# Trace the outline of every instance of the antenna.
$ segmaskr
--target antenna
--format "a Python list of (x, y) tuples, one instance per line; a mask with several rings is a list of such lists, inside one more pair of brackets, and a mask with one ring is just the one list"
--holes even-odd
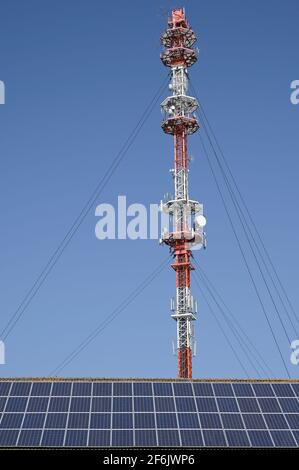
[(188, 95), (188, 79), (187, 68), (192, 66), (197, 60), (197, 52), (193, 47), (197, 37), (186, 19), (184, 8), (174, 8), (168, 22), (167, 28), (161, 37), (162, 44), (165, 48), (161, 55), (162, 63), (171, 69), (169, 90), (173, 93), (161, 103), (161, 108), (164, 113), (162, 128), (165, 133), (173, 136), (174, 142), (174, 168), (172, 173), (175, 189), (175, 196), (162, 202), (162, 210), (171, 216), (173, 221), (173, 231), (163, 230), (161, 239), (163, 243), (169, 246), (174, 259), (172, 266), (176, 274), (176, 298), (171, 302), (172, 318), (176, 321), (177, 329), (177, 342), (178, 378), (192, 378), (192, 357), (196, 352), (196, 345), (192, 323), (196, 318), (197, 306), (192, 297), (190, 286), (190, 273), (194, 268), (191, 262), (191, 250), (194, 245), (205, 245), (203, 229), (207, 221), (202, 213), (203, 211), (202, 204), (189, 198), (188, 188), (189, 184), (188, 176), (190, 159), (188, 155), (188, 136), (196, 132), (200, 128), (195, 112), (198, 107), (197, 99)]

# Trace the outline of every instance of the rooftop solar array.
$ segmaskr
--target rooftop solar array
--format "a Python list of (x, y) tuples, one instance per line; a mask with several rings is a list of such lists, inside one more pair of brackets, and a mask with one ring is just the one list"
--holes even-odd
[(26, 380), (0, 379), (0, 446), (49, 447), (53, 446), (75, 447), (80, 446), (107, 447), (130, 446), (237, 447), (299, 447), (299, 381), (274, 381), (270, 382), (250, 381), (179, 381), (145, 380), (111, 381), (98, 379), (82, 380), (71, 379), (59, 380)]

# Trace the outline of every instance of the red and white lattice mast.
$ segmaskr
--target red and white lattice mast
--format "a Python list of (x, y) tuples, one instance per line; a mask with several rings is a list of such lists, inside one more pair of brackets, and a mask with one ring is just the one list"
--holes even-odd
[(194, 354), (194, 329), (191, 323), (196, 319), (197, 307), (190, 290), (190, 273), (194, 268), (191, 262), (191, 249), (195, 246), (205, 245), (203, 228), (205, 221), (203, 214), (203, 207), (199, 202), (189, 199), (188, 184), (189, 161), (187, 141), (189, 135), (195, 133), (199, 128), (199, 123), (194, 113), (198, 107), (197, 99), (188, 95), (188, 67), (192, 66), (197, 60), (197, 51), (192, 47), (196, 40), (196, 36), (186, 19), (184, 9), (174, 9), (171, 16), (168, 20), (167, 30), (162, 34), (161, 41), (165, 48), (161, 55), (161, 59), (164, 65), (171, 68), (171, 81), (169, 85), (172, 94), (163, 101), (161, 105), (164, 115), (162, 126), (163, 131), (174, 136), (174, 167), (171, 171), (173, 176), (175, 193), (173, 197), (167, 197), (162, 203), (162, 210), (169, 215), (172, 223), (172, 230), (163, 229), (161, 242), (167, 244), (170, 248), (175, 260), (172, 266), (176, 274), (176, 296), (171, 303), (172, 316), (177, 322), (177, 344), (178, 378), (192, 378), (192, 358)]

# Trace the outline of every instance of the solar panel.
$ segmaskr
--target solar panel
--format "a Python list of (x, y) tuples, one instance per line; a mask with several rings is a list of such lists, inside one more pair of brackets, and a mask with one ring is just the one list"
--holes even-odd
[[(221, 398), (217, 398), (217, 402), (218, 406), (220, 412), (237, 412), (239, 411), (238, 404), (236, 400), (236, 399), (228, 397), (229, 398), (219, 397)], [(216, 406), (216, 410), (217, 412), (217, 408)]]
[(9, 392), (11, 386), (11, 382), (0, 382), (0, 396), (7, 396)]
[(75, 396), (89, 396), (91, 395), (92, 383), (84, 382), (75, 382), (73, 385), (72, 395)]
[(104, 446), (106, 447), (110, 445), (110, 431), (102, 430), (91, 430), (89, 434), (89, 446)]
[(47, 397), (31, 397), (29, 400), (27, 407), (27, 412), (46, 412), (48, 407), (49, 398)]
[(112, 383), (108, 383), (104, 382), (105, 383), (98, 382), (94, 382), (93, 385), (93, 396), (111, 396), (112, 392)]
[(196, 405), (195, 400), (194, 398), (184, 397), (177, 397), (175, 401), (176, 401), (176, 407), (178, 412), (196, 412)]
[(112, 446), (133, 446), (133, 432), (129, 430), (130, 431), (117, 430), (113, 430), (112, 433)]
[(228, 444), (229, 446), (234, 447), (248, 447), (250, 446), (250, 442), (246, 432), (245, 431), (227, 430), (226, 433)]
[(198, 447), (203, 446), (203, 441), (202, 436), (200, 431), (194, 430), (187, 430), (183, 429), (182, 431), (181, 429), (181, 434), (182, 446), (186, 446), (186, 447), (190, 446), (194, 447), (192, 446)]
[(215, 395), (221, 397), (233, 397), (234, 395), (233, 389), (230, 383), (214, 383), (213, 386)]
[(148, 429), (155, 428), (155, 415), (151, 413), (136, 413), (135, 416), (135, 428), (138, 429)]
[(137, 396), (152, 396), (152, 385), (151, 383), (143, 382), (140, 383), (136, 382), (138, 383), (133, 383), (134, 395)]
[(49, 405), (49, 412), (67, 412), (69, 408), (70, 398), (71, 397), (51, 397)]
[(22, 427), (25, 428), (32, 428), (36, 429), (37, 428), (43, 428), (44, 422), (45, 422), (46, 414), (44, 413), (26, 413), (24, 419), (24, 421)]
[(191, 429), (195, 429), (200, 427), (200, 425), (197, 413), (179, 413), (178, 416), (179, 427), (182, 429), (183, 428)]
[(113, 400), (113, 411), (116, 412), (131, 412), (132, 410), (132, 398), (130, 397), (114, 397)]
[(87, 413), (70, 413), (68, 419), (68, 428), (75, 429), (88, 429), (89, 419), (89, 414)]
[(0, 380), (0, 446), (21, 446), (30, 447), (41, 446), (76, 447), (143, 446), (248, 447), (299, 447), (299, 381), (216, 381), (194, 380), (190, 381), (152, 380), (103, 380), (97, 379), (75, 380), (46, 380)]
[(68, 446), (75, 446), (73, 447), (82, 446), (86, 446), (87, 444), (87, 438), (88, 434), (87, 431), (83, 430), (69, 430), (68, 432), (67, 430), (65, 445)]
[(217, 412), (217, 404), (215, 399), (211, 397), (200, 397), (196, 398), (197, 407), (199, 412)]
[(54, 382), (53, 385), (52, 392), (52, 396), (69, 396), (71, 392), (72, 383), (70, 382)]
[(154, 410), (154, 404), (153, 399), (152, 397), (140, 396), (136, 396), (138, 397), (134, 397), (134, 411), (137, 412), (143, 412), (141, 411), (148, 412), (153, 412)]
[(110, 412), (112, 407), (112, 402), (110, 397), (94, 397), (92, 401), (92, 411), (95, 412)]
[(157, 446), (157, 443), (156, 432), (151, 430), (137, 430), (135, 434), (135, 445), (138, 446)]
[(39, 445), (41, 438), (42, 431), (40, 430), (22, 430), (19, 437), (18, 441), (18, 445), (21, 446), (39, 446)]
[(107, 413), (92, 413), (91, 416), (90, 424), (90, 428), (95, 429), (110, 429), (111, 427), (111, 414)]
[(165, 430), (158, 430), (158, 445), (161, 446), (165, 446), (169, 447), (174, 446), (180, 446), (180, 441), (178, 431), (174, 430), (170, 430), (169, 429)]
[(160, 428), (170, 429), (178, 427), (177, 418), (175, 413), (159, 413), (156, 415), (157, 421), (157, 427)]
[(223, 423), (223, 427), (226, 429), (232, 429), (236, 430), (240, 429), (244, 429), (244, 425), (243, 423), (242, 416), (238, 414), (222, 414), (221, 417)]
[(65, 431), (63, 430), (55, 430), (51, 429), (49, 430), (45, 429), (43, 435), (41, 443), (42, 446), (63, 446), (64, 437)]

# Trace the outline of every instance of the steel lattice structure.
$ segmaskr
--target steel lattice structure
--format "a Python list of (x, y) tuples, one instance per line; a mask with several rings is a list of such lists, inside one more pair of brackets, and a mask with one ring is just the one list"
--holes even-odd
[(193, 47), (197, 37), (186, 19), (184, 9), (173, 9), (166, 31), (162, 34), (161, 41), (165, 48), (161, 55), (161, 59), (164, 65), (171, 68), (171, 81), (169, 85), (172, 95), (167, 97), (161, 105), (164, 116), (162, 128), (165, 133), (174, 136), (174, 168), (171, 172), (173, 176), (175, 191), (174, 197), (168, 197), (162, 203), (162, 210), (169, 215), (172, 222), (172, 231), (164, 229), (161, 241), (169, 246), (175, 260), (172, 266), (176, 273), (176, 298), (171, 301), (172, 318), (177, 321), (177, 340), (178, 378), (192, 378), (192, 358), (194, 354), (194, 329), (191, 323), (196, 319), (197, 307), (190, 290), (190, 273), (194, 268), (191, 262), (192, 255), (191, 250), (194, 245), (205, 245), (203, 228), (205, 221), (203, 214), (203, 207), (199, 202), (189, 199), (188, 182), (189, 163), (188, 148), (188, 136), (196, 132), (199, 128), (199, 123), (194, 113), (198, 107), (197, 99), (188, 95), (188, 67), (192, 66), (197, 60), (197, 52)]

